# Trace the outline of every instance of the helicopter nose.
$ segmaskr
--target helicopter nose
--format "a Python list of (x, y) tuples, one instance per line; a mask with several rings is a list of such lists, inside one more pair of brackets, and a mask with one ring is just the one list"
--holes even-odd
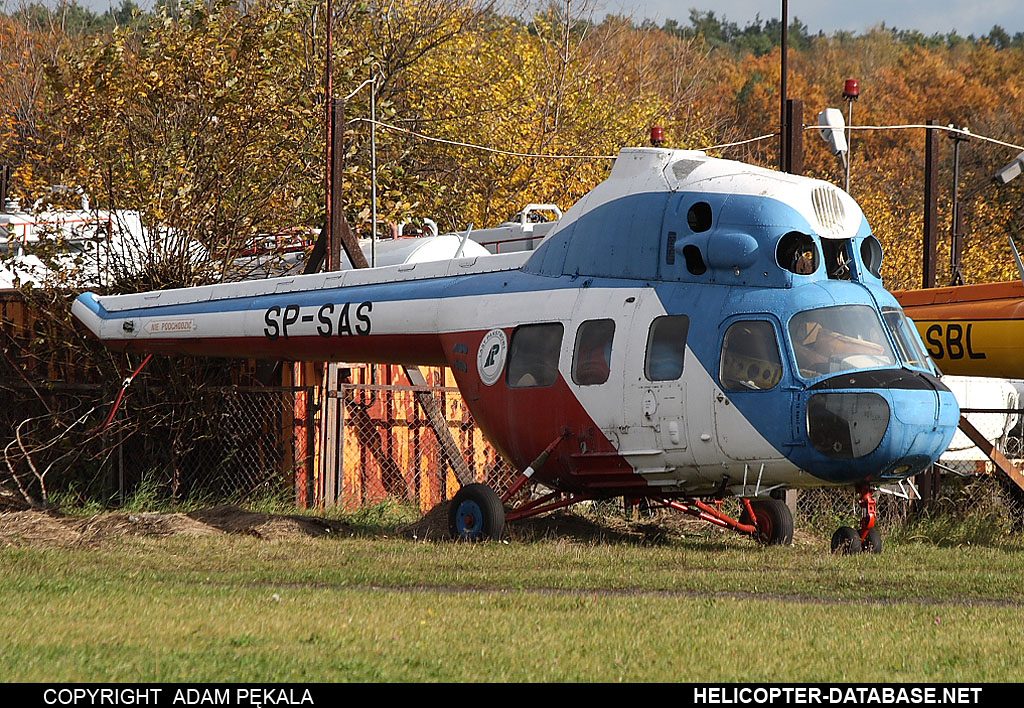
[(918, 372), (896, 371), (875, 371), (842, 376), (818, 384), (807, 402), (807, 429), (809, 442), (820, 454), (837, 461), (855, 462), (862, 476), (866, 474), (875, 479), (901, 479), (919, 472), (934, 462), (949, 444), (959, 420), (959, 408), (953, 394), (934, 376)]
[(953, 393), (937, 379), (931, 378), (935, 388), (934, 393), (923, 390), (893, 390), (894, 412), (891, 435), (891, 454), (902, 452), (902, 457), (896, 459), (885, 468), (879, 476), (883, 479), (900, 479), (920, 471), (937, 460), (950, 443), (959, 423), (960, 413), (959, 406)]

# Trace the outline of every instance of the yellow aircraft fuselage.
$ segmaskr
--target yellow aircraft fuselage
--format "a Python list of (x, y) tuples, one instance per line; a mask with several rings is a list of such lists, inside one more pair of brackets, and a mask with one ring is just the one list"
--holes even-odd
[(919, 290), (897, 291), (893, 293), (908, 315), (915, 323), (929, 353), (944, 374), (1006, 378), (1024, 378), (1024, 283), (1015, 281), (978, 285), (956, 286)]

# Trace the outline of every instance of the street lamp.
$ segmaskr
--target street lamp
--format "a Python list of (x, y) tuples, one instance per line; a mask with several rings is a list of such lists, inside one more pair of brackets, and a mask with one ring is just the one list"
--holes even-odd
[[(1022, 152), (1014, 158), (1014, 160), (999, 170), (994, 177), (994, 181), (1001, 184), (1006, 184), (1021, 174), (1024, 169), (1024, 152)], [(1024, 265), (1018, 252), (1015, 244), (1011, 235), (1009, 239), (1012, 253), (1013, 254), (1020, 278), (1024, 282)]]
[(1024, 169), (1024, 152), (1020, 152), (1013, 161), (998, 171), (993, 179), (1001, 184), (1005, 184), (1020, 175)]
[(845, 123), (841, 111), (835, 108), (828, 108), (818, 113), (817, 118), (820, 129), (819, 133), (822, 138), (829, 146), (832, 153), (842, 158), (844, 165), (848, 165), (847, 153), (849, 149), (847, 140), (844, 134)]

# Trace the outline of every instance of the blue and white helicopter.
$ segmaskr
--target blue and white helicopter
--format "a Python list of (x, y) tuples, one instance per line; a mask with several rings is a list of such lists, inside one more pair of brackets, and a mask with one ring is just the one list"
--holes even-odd
[[(856, 201), (832, 184), (686, 151), (652, 148), (622, 149), (608, 178), (571, 207), (534, 251), (105, 297), (85, 292), (74, 304), (74, 314), (113, 350), (295, 360), (449, 366), (479, 427), (520, 474), (503, 498), (485, 484), (468, 484), (453, 497), (449, 520), (453, 536), (469, 539), (498, 537), (507, 522), (587, 500), (624, 496), (674, 508), (770, 544), (789, 544), (793, 534), (793, 516), (778, 494), (790, 488), (853, 486), (863, 511), (859, 529), (842, 526), (833, 539), (833, 551), (881, 550), (873, 490), (924, 471), (945, 450), (957, 427), (959, 406), (927, 355), (917, 332), (879, 278), (882, 250)], [(539, 483), (549, 490), (511, 507), (511, 500), (525, 485)], [(741, 513), (734, 519), (721, 510), (724, 496), (739, 497)]]

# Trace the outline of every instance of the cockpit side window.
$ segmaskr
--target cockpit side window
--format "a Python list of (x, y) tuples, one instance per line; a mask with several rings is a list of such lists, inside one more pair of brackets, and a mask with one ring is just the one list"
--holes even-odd
[(558, 364), (563, 332), (563, 324), (559, 323), (521, 325), (512, 333), (506, 377), (509, 387), (516, 388), (542, 387), (552, 385), (558, 380)]
[(729, 326), (723, 340), (720, 367), (720, 381), (725, 390), (764, 390), (774, 388), (782, 378), (782, 366), (779, 346), (775, 329), (770, 322), (759, 320), (737, 321)]
[(868, 272), (878, 278), (881, 278), (881, 267), (883, 259), (883, 250), (881, 244), (875, 236), (870, 234), (862, 241), (860, 249), (861, 258)]
[(883, 319), (897, 345), (897, 350), (902, 360), (910, 366), (924, 369), (934, 373), (936, 369), (933, 363), (923, 349), (913, 325), (906, 317), (902, 310), (894, 307), (886, 307), (882, 309)]
[(839, 280), (851, 280), (853, 276), (852, 270), (853, 258), (850, 252), (850, 239), (828, 239), (821, 239), (824, 263), (828, 278)]

